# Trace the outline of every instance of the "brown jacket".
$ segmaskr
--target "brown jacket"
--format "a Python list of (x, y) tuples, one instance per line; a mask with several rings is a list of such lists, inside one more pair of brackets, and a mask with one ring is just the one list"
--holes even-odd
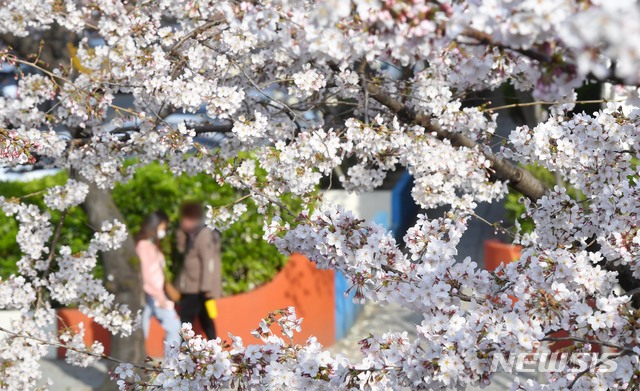
[(221, 237), (219, 232), (211, 230), (207, 228), (202, 228), (195, 236), (195, 238), (189, 238), (190, 235), (179, 229), (176, 235), (177, 244), (177, 248), (180, 253), (184, 255), (182, 267), (177, 279), (177, 287), (180, 292), (184, 294), (189, 294), (209, 292), (213, 298), (220, 298), (222, 295), (221, 266)]

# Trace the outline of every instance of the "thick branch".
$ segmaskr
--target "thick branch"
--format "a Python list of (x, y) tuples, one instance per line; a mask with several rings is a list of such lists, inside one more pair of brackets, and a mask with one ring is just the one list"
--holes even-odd
[(371, 97), (381, 104), (385, 106), (395, 113), (399, 120), (405, 123), (419, 125), (425, 128), (427, 132), (434, 133), (440, 139), (446, 139), (450, 141), (452, 145), (472, 149), (476, 149), (486, 157), (491, 163), (491, 167), (494, 171), (497, 178), (508, 182), (509, 186), (525, 195), (530, 199), (535, 201), (543, 196), (547, 190), (543, 183), (535, 177), (528, 171), (516, 166), (508, 161), (493, 154), (484, 152), (482, 147), (470, 138), (459, 133), (455, 133), (447, 131), (432, 123), (430, 117), (416, 112), (401, 102), (393, 98), (387, 93), (381, 90), (380, 86), (375, 83), (369, 82), (366, 87)]
[(527, 57), (542, 63), (550, 63), (554, 60), (550, 56), (544, 53), (528, 49), (514, 48), (500, 43), (494, 42), (492, 38), (489, 34), (483, 32), (467, 29), (462, 34), (463, 36), (477, 40), (481, 44), (489, 46), (493, 46), (501, 49), (505, 49), (514, 51)]
[[(211, 133), (230, 133), (233, 128), (233, 122), (230, 120), (226, 120), (218, 123), (204, 123), (191, 125), (187, 124), (187, 128), (195, 130), (196, 135)], [(130, 134), (140, 131), (140, 126), (135, 124), (121, 127), (108, 131), (115, 135), (121, 135), (119, 140), (126, 141), (130, 139)], [(73, 137), (72, 143), (76, 146), (84, 145), (91, 140), (91, 136), (83, 136), (81, 137)]]
[[(187, 122), (187, 128), (194, 130), (196, 134), (213, 133), (228, 133), (232, 131), (233, 123), (230, 119), (216, 123), (202, 123), (189, 125)], [(117, 134), (124, 134), (132, 132), (136, 132), (140, 130), (140, 126), (136, 125), (126, 126), (112, 130), (110, 133)]]

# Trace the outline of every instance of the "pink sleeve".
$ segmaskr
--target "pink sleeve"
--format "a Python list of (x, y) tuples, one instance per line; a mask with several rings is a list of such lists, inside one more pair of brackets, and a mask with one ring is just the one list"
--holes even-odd
[(161, 259), (162, 255), (154, 244), (146, 240), (140, 240), (136, 246), (136, 251), (141, 262), (141, 266), (144, 291), (157, 301), (160, 307), (166, 307), (168, 301), (169, 301), (164, 292), (164, 272), (161, 266)]

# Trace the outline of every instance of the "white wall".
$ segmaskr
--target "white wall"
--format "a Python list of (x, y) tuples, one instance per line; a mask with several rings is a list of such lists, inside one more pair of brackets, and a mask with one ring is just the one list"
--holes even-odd
[(391, 191), (375, 191), (358, 195), (354, 194), (350, 194), (344, 190), (330, 190), (323, 193), (326, 201), (340, 205), (347, 209), (352, 211), (357, 217), (371, 221), (375, 221), (388, 227), (391, 225)]

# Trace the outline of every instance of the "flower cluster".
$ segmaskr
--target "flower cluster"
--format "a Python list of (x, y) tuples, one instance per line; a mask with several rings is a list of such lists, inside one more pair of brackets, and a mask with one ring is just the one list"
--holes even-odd
[(104, 348), (100, 342), (95, 341), (90, 348), (86, 348), (83, 338), (85, 329), (83, 322), (78, 325), (79, 330), (75, 332), (69, 329), (63, 332), (60, 336), (60, 340), (67, 348), (65, 355), (66, 362), (79, 366), (87, 367), (103, 354)]
[(59, 186), (52, 188), (50, 188), (45, 196), (45, 202), (50, 209), (65, 210), (71, 207), (76, 206), (82, 203), (88, 193), (89, 189), (87, 184), (70, 179), (65, 186)]
[[(324, 87), (325, 87), (326, 83), (322, 74), (317, 72), (316, 70), (310, 69), (308, 65), (303, 68), (303, 72), (299, 72), (292, 75), (292, 77), (296, 87), (300, 90), (300, 96), (309, 95), (315, 91), (318, 91)], [(296, 91), (290, 91), (290, 93), (296, 95)]]
[(214, 208), (209, 206), (206, 215), (206, 222), (207, 226), (212, 227), (216, 229), (223, 230), (227, 229), (230, 225), (236, 222), (247, 210), (246, 204), (242, 203), (236, 203), (231, 208), (223, 207)]
[[(171, 346), (171, 358), (164, 362), (161, 369), (148, 368), (154, 373), (153, 379), (147, 382), (142, 381), (129, 364), (123, 364), (116, 368), (112, 375), (122, 391), (140, 385), (165, 389), (213, 389), (235, 387), (242, 389), (281, 389), (288, 387), (311, 389), (340, 389), (331, 383), (333, 378), (348, 376), (345, 359), (331, 357), (312, 336), (303, 346), (292, 343), (293, 332), (299, 330), (302, 319), (298, 319), (293, 308), (275, 311), (262, 321), (254, 334), (262, 343), (245, 346), (240, 338), (232, 337), (231, 345), (219, 339), (209, 341), (194, 333), (190, 324), (184, 324), (181, 332), (182, 344)], [(276, 326), (280, 329), (272, 330)]]

